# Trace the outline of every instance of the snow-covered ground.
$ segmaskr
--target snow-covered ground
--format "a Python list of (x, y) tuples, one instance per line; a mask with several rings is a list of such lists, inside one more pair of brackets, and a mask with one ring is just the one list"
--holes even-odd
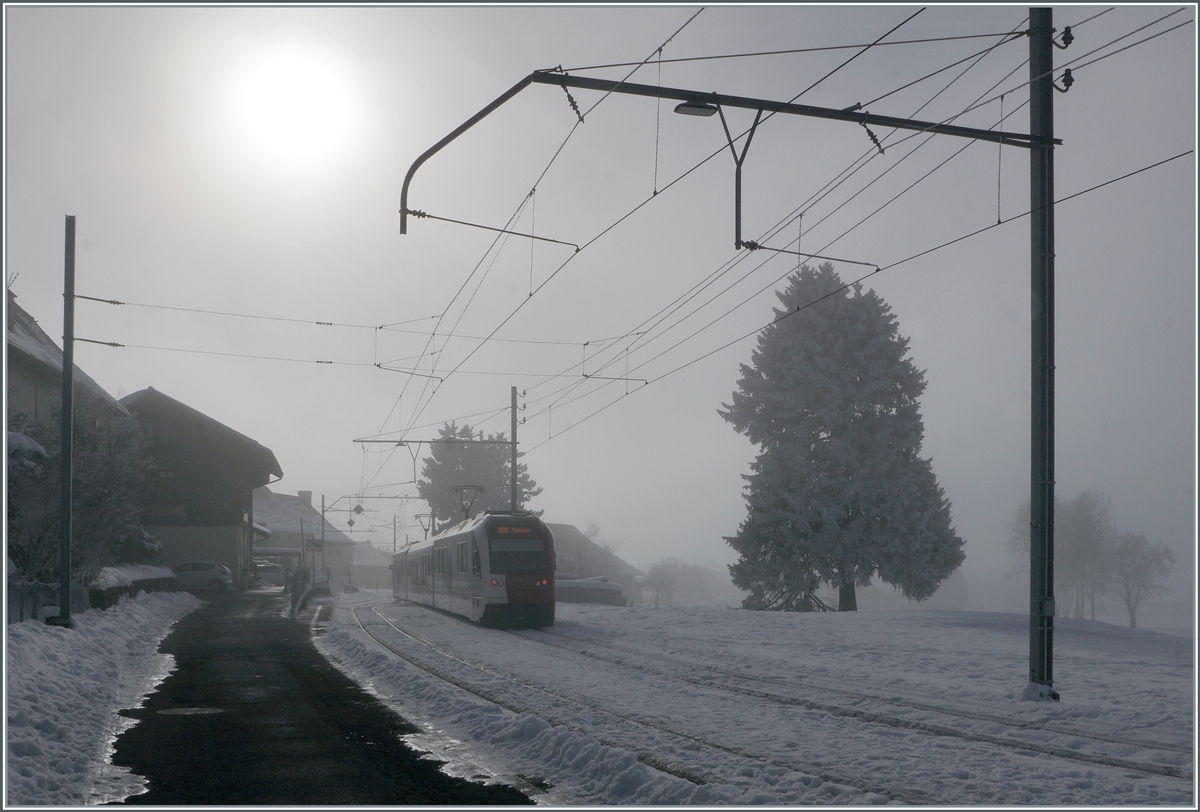
[(317, 639), (318, 647), (352, 677), (426, 730), (412, 742), (446, 761), (451, 773), (549, 788), (533, 797), (548, 804), (715, 804), (906, 803), (924, 805), (1194, 805), (1194, 652), (1191, 638), (1070, 619), (1056, 619), (1054, 669), (1060, 702), (1021, 702), (1028, 666), (1028, 618), (1020, 614), (916, 611), (805, 614), (753, 612), (717, 607), (658, 608), (558, 604), (556, 625), (548, 629), (511, 632), (483, 628), (372, 592), (337, 596), (337, 608)]
[(32, 620), (7, 626), (5, 677), (6, 723), (5, 806), (94, 804), (122, 798), (141, 791), (143, 779), (109, 763), (116, 736), (135, 722), (117, 714), (120, 709), (135, 707), (174, 668), (171, 656), (157, 653), (157, 646), (175, 621), (202, 605), (188, 592), (141, 594), (105, 611), (91, 610), (73, 615), (74, 628), (54, 627)]

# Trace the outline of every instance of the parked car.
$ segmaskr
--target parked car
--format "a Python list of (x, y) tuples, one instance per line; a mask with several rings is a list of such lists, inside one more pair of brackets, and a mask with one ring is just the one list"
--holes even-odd
[(216, 562), (193, 562), (178, 565), (172, 568), (176, 575), (178, 587), (182, 589), (197, 588), (206, 588), (214, 590), (232, 589), (234, 585), (231, 570), (224, 565)]
[(254, 573), (255, 582), (260, 585), (283, 586), (286, 580), (286, 573), (282, 565), (269, 563), (261, 564), (256, 562)]

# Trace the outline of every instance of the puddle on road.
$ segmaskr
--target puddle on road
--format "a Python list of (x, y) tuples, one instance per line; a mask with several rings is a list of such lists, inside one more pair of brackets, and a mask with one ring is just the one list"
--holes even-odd
[(130, 797), (143, 794), (149, 791), (148, 781), (128, 768), (112, 764), (116, 742), (120, 736), (138, 723), (137, 719), (122, 715), (119, 711), (134, 710), (144, 707), (145, 700), (176, 668), (174, 656), (158, 652), (155, 656), (156, 666), (144, 683), (129, 690), (121, 699), (121, 706), (113, 716), (105, 741), (103, 757), (87, 778), (86, 805), (98, 805), (123, 801)]

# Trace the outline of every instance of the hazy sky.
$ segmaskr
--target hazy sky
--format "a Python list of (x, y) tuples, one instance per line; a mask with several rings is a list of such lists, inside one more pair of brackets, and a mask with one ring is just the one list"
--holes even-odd
[[(710, 7), (693, 6), (592, 8), (205, 8), (29, 7), (5, 6), (5, 270), (19, 301), (56, 340), (62, 333), (63, 215), (78, 217), (77, 293), (157, 308), (78, 302), (76, 336), (129, 346), (76, 345), (76, 363), (118, 398), (151, 385), (272, 448), (285, 473), (277, 492), (412, 494), (413, 458), (404, 447), (353, 444), (361, 436), (431, 438), (447, 419), (507, 432), (510, 386), (525, 391), (520, 441), (549, 521), (598, 525), (640, 566), (669, 554), (712, 566), (734, 561), (724, 540), (744, 517), (741, 479), (756, 451), (716, 414), (733, 390), (754, 338), (718, 349), (766, 324), (793, 256), (733, 250), (733, 164), (719, 120), (679, 116), (650, 98), (571, 91), (586, 119), (581, 126), (560, 87), (531, 86), (428, 162), (412, 182), (409, 205), (434, 215), (502, 228), (519, 209), (511, 229), (585, 246), (584, 250), (430, 220), (412, 220), (399, 236), (399, 191), (406, 170), (422, 152), (534, 69), (643, 62), (668, 40), (662, 59), (794, 49), (828, 49), (787, 55), (643, 65), (630, 81), (780, 100), (814, 105), (941, 121), (989, 99), (956, 123), (1028, 132), (1026, 38), (998, 45), (1000, 36), (875, 47), (819, 82), (860, 50), (832, 47), (891, 41), (1001, 34), (1026, 28), (1026, 6), (874, 6)], [(1028, 157), (1024, 149), (872, 128), (886, 149), (846, 178), (874, 149), (859, 125), (778, 115), (759, 126), (743, 167), (743, 237), (764, 241), (886, 267), (867, 282), (891, 304), (929, 385), (923, 401), (926, 445), (969, 554), (964, 569), (976, 599), (1021, 606), (1026, 586), (1003, 578), (1008, 521), (1029, 490), (1029, 225), (1025, 217), (899, 265), (888, 266), (1028, 209)], [(1090, 486), (1111, 494), (1119, 526), (1179, 549), (1189, 578), (1194, 537), (1196, 342), (1196, 170), (1192, 154), (1057, 206), (1057, 493), (1065, 499)], [(1056, 66), (1076, 65), (1074, 87), (1056, 97), (1056, 192), (1059, 199), (1195, 148), (1196, 33), (1193, 6), (1058, 6), (1055, 26), (1074, 25), (1075, 43), (1055, 53)], [(390, 546), (393, 514), (415, 535), (420, 502), (372, 501), (356, 528), (387, 524), (372, 537)], [(735, 135), (750, 126), (751, 112), (727, 111)], [(576, 71), (620, 80), (632, 66)], [(174, 307), (271, 317), (247, 319), (163, 309)], [(1099, 61), (1090, 62), (1183, 22), (1182, 27)], [(676, 309), (675, 302), (712, 275), (717, 279)], [(842, 279), (857, 278), (866, 266), (839, 263)]]

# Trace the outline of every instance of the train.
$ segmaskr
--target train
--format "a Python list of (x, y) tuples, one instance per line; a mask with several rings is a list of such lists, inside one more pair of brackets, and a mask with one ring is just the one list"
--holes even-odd
[(533, 628), (553, 625), (555, 605), (554, 580), (555, 556), (552, 532), (540, 518), (529, 512), (487, 511), (394, 554), (392, 568), (394, 597), (461, 616), (481, 625), (508, 628)]

